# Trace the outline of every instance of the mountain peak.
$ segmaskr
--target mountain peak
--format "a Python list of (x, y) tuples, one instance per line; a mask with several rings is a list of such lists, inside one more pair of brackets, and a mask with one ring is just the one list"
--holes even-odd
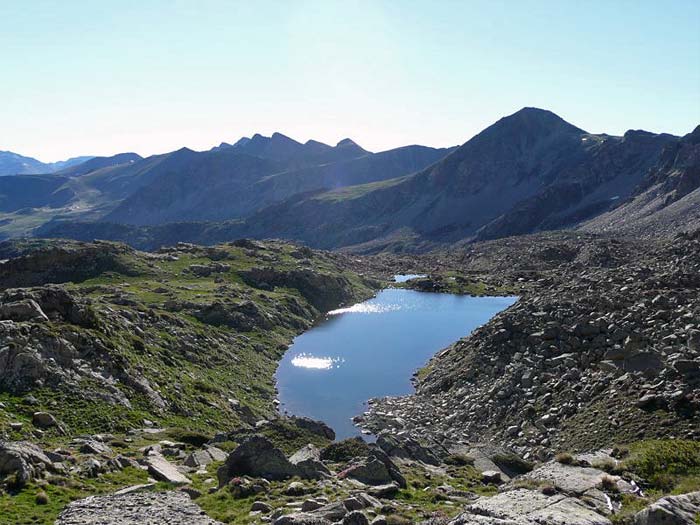
[(301, 145), (300, 143), (293, 139), (283, 134), (278, 132), (274, 132), (271, 137), (270, 140), (274, 142), (292, 144), (297, 145)]
[(336, 144), (336, 147), (355, 147), (360, 148), (360, 146), (351, 139), (349, 138), (345, 138), (341, 140)]
[(520, 110), (508, 116), (502, 118), (482, 132), (480, 135), (490, 135), (494, 133), (510, 135), (513, 134), (533, 136), (541, 136), (555, 134), (566, 134), (579, 135), (587, 132), (569, 123), (551, 111), (533, 107), (525, 107)]
[(232, 145), (234, 146), (232, 147), (238, 147), (243, 146), (250, 142), (251, 140), (251, 138), (247, 137), (242, 137)]

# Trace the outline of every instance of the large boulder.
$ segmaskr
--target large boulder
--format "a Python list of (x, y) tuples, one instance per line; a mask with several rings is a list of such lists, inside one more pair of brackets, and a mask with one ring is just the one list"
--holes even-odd
[(498, 494), (492, 497), (482, 497), (465, 508), (465, 512), (450, 522), (450, 525), (471, 525), (475, 524), (506, 525), (612, 525), (608, 518), (596, 512), (577, 499), (560, 494), (547, 496), (538, 491), (525, 489), (517, 489)]
[(697, 523), (698, 516), (700, 516), (700, 492), (695, 492), (676, 496), (671, 496), (660, 499), (635, 515), (634, 520), (634, 525), (681, 525)]
[(0, 304), (0, 319), (4, 320), (23, 321), (48, 321), (48, 318), (37, 302), (31, 299), (24, 300)]
[(275, 525), (332, 525), (332, 522), (322, 517), (307, 513), (296, 513), (293, 514), (282, 516), (276, 519), (273, 523)]
[(32, 480), (40, 476), (45, 470), (54, 470), (53, 463), (41, 449), (32, 443), (26, 442), (14, 442), (0, 441), (0, 476), (14, 475), (18, 484), (23, 485)]
[(309, 444), (299, 450), (290, 457), (289, 462), (297, 468), (301, 477), (312, 479), (317, 479), (325, 476), (329, 476), (330, 472), (326, 466), (321, 462), (320, 455), (320, 451), (314, 444)]
[(339, 477), (345, 477), (354, 479), (368, 485), (384, 485), (395, 482), (404, 489), (407, 486), (406, 481), (399, 469), (381, 449), (374, 448), (368, 457), (357, 460), (351, 464), (339, 474)]
[(377, 444), (380, 448), (390, 456), (399, 458), (410, 459), (432, 465), (438, 465), (441, 463), (440, 459), (434, 451), (429, 448), (424, 446), (417, 441), (408, 437), (400, 437), (388, 435), (378, 437)]
[(233, 477), (245, 475), (265, 478), (271, 480), (283, 480), (300, 474), (299, 469), (289, 461), (282, 451), (278, 449), (266, 438), (259, 436), (253, 436), (247, 439), (232, 452), (230, 453), (223, 466), (218, 469), (217, 474), (220, 486), (224, 486)]
[(334, 430), (322, 421), (318, 421), (307, 417), (300, 417), (294, 416), (289, 419), (293, 424), (302, 429), (307, 430), (319, 436), (327, 439), (333, 441), (336, 437)]
[(180, 485), (187, 484), (191, 482), (185, 475), (178, 471), (176, 467), (165, 459), (160, 453), (152, 453), (147, 456), (145, 461), (149, 472), (154, 478), (158, 480)]
[(603, 479), (609, 475), (603, 471), (595, 468), (566, 465), (555, 461), (551, 461), (524, 475), (523, 478), (529, 479), (539, 482), (551, 483), (557, 489), (568, 494), (574, 494), (579, 495), (600, 485)]

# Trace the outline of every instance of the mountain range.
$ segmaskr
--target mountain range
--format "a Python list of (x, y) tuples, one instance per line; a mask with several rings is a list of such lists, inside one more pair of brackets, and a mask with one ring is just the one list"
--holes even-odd
[(91, 159), (91, 156), (80, 156), (52, 163), (44, 163), (34, 158), (23, 156), (19, 154), (8, 151), (0, 151), (0, 176), (24, 174), (43, 174), (52, 173), (81, 164)]
[(180, 241), (212, 243), (242, 237), (295, 239), (316, 247), (370, 252), (383, 250), (412, 251), (453, 244), (563, 228), (636, 234), (671, 233), (700, 224), (700, 127), (684, 137), (631, 130), (620, 136), (590, 133), (543, 109), (525, 108), (493, 124), (457, 148), (438, 149), (414, 145), (371, 154), (348, 138), (333, 146), (314, 141), (300, 143), (277, 132), (268, 138), (258, 134), (202, 152), (185, 149), (146, 158), (133, 154), (94, 158), (48, 175), (21, 175), (0, 177), (0, 234), (6, 237), (22, 235), (123, 240), (145, 249)]

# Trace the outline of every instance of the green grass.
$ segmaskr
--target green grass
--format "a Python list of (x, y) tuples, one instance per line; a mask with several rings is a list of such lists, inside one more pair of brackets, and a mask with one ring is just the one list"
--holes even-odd
[(625, 468), (644, 479), (651, 489), (667, 493), (681, 493), (700, 489), (700, 442), (685, 440), (646, 440), (630, 444), (629, 449), (629, 457), (624, 460), (623, 464)]
[(376, 190), (389, 188), (400, 184), (406, 180), (406, 176), (383, 181), (351, 186), (329, 191), (313, 197), (315, 200), (335, 202), (350, 200), (359, 198)]
[[(94, 479), (80, 479), (56, 477), (49, 483), (31, 483), (15, 495), (6, 493), (0, 496), (0, 525), (52, 525), (60, 512), (66, 505), (72, 501), (96, 494), (110, 493), (125, 487), (146, 482), (148, 477), (145, 471), (129, 467), (122, 471), (106, 474)], [(41, 492), (45, 492), (48, 500), (46, 504), (37, 504), (36, 497)], [(160, 488), (170, 488), (165, 484), (161, 484)]]
[(621, 495), (622, 511), (612, 518), (613, 523), (626, 524), (633, 515), (663, 496), (682, 494), (700, 490), (700, 443), (694, 441), (661, 439), (657, 440), (645, 440), (632, 443), (623, 449), (628, 452), (617, 467), (614, 472), (631, 474), (640, 479), (646, 498), (640, 498), (629, 495)]

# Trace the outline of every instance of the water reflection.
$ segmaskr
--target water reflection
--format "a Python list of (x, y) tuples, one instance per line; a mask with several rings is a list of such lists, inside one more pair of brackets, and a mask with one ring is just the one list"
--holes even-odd
[(291, 364), (296, 367), (303, 368), (325, 370), (332, 369), (335, 365), (336, 369), (344, 360), (340, 358), (322, 357), (318, 357), (311, 355), (302, 353), (294, 356), (291, 360)]

